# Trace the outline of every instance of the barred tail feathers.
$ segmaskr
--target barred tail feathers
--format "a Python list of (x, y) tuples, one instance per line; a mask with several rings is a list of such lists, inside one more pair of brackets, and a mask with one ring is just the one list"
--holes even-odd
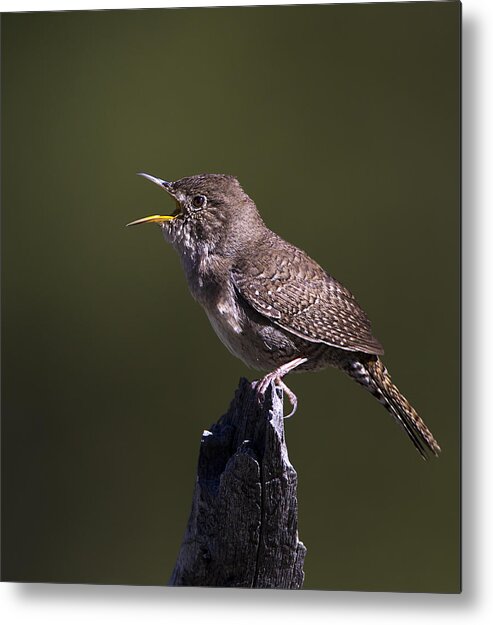
[(416, 448), (423, 458), (427, 459), (427, 451), (431, 451), (437, 457), (441, 450), (433, 435), (412, 406), (393, 383), (383, 363), (377, 356), (364, 362), (357, 360), (352, 361), (347, 368), (349, 375), (373, 394), (385, 407), (402, 427), (413, 443)]

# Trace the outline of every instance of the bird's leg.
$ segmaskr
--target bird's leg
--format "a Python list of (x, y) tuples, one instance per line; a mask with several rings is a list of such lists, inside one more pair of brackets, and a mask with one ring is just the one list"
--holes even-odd
[(266, 375), (259, 382), (256, 390), (259, 400), (262, 400), (269, 385), (270, 385), (273, 380), (277, 385), (281, 387), (286, 394), (293, 408), (290, 414), (286, 418), (291, 417), (296, 412), (297, 406), (297, 397), (286, 385), (283, 381), (282, 378), (294, 369), (307, 361), (307, 358), (296, 358), (282, 365)]

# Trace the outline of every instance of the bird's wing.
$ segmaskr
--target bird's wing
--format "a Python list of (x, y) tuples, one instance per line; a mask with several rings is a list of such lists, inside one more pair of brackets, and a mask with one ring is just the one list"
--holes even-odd
[(272, 247), (267, 252), (262, 249), (262, 254), (242, 259), (232, 269), (233, 281), (238, 292), (255, 310), (290, 332), (309, 341), (323, 343), (350, 351), (359, 351), (372, 354), (383, 354), (383, 348), (377, 339), (372, 335), (370, 322), (352, 294), (302, 251), (297, 248), (290, 246), (280, 252)]

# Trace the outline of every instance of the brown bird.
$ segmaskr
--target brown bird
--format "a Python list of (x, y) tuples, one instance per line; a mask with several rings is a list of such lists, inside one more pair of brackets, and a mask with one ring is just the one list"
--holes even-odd
[(147, 174), (140, 174), (164, 189), (175, 200), (176, 210), (170, 215), (156, 215), (137, 220), (127, 225), (157, 223), (166, 239), (179, 253), (191, 294), (203, 307), (216, 333), (229, 350), (251, 368), (270, 372), (258, 383), (257, 392), (261, 398), (272, 381), (283, 388), (293, 407), (290, 417), (297, 409), (297, 398), (282, 380), (289, 371), (316, 371), (332, 366), (342, 370), (376, 397), (403, 428), (424, 459), (428, 450), (438, 456), (440, 447), (423, 421), (393, 383), (380, 357), (384, 353), (381, 344), (372, 334), (370, 322), (350, 291), (328, 274), (302, 250), (285, 241), (265, 225), (254, 202), (244, 191), (235, 177), (221, 174), (202, 174), (168, 182)]

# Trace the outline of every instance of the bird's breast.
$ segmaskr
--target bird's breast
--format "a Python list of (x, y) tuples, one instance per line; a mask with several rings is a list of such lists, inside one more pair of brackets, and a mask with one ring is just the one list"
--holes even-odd
[(219, 292), (218, 296), (209, 301), (203, 302), (204, 308), (212, 326), (219, 337), (232, 353), (240, 357), (241, 347), (245, 326), (245, 320), (234, 293), (232, 287)]
[(290, 360), (297, 355), (297, 344), (299, 340), (257, 313), (238, 298), (231, 284), (231, 289), (222, 293), (212, 305), (204, 306), (207, 315), (214, 330), (222, 342), (230, 352), (251, 368), (264, 371), (272, 369)]
[(190, 271), (187, 276), (190, 289), (193, 296), (203, 307), (215, 332), (230, 352), (250, 367), (259, 370), (270, 370), (297, 356), (297, 345), (301, 340), (282, 329), (257, 312), (242, 299), (238, 295), (228, 271), (224, 268), (211, 265), (215, 271)]

